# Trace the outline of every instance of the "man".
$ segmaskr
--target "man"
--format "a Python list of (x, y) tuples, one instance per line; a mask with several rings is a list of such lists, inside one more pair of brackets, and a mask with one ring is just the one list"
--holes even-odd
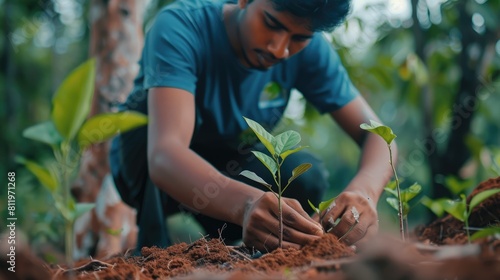
[[(351, 83), (336, 53), (319, 32), (337, 27), (345, 18), (350, 8), (350, 0), (240, 0), (236, 3), (205, 0), (182, 0), (168, 6), (160, 12), (147, 35), (135, 88), (122, 108), (144, 112), (150, 117), (148, 126), (119, 136), (113, 142), (111, 150), (111, 166), (115, 181), (124, 201), (138, 209), (139, 246), (169, 246), (165, 216), (178, 211), (180, 206), (191, 209), (202, 226), (213, 236), (227, 223), (222, 235), (227, 241), (242, 238), (244, 243), (264, 252), (274, 249), (278, 244), (277, 198), (271, 193), (238, 175), (243, 169), (255, 172), (271, 183), (268, 172), (249, 151), (261, 147), (250, 140), (244, 116), (258, 122), (268, 129), (273, 128), (282, 116), (292, 88), (296, 88), (322, 113), (329, 113), (363, 150), (359, 171), (322, 217), (321, 226), (306, 213), (308, 199), (318, 204), (327, 186), (326, 172), (318, 159), (303, 151), (288, 157), (281, 174), (290, 174), (294, 167), (305, 162), (313, 163), (313, 168), (298, 178), (288, 189), (283, 200), (284, 247), (298, 247), (322, 235), (325, 230), (340, 237), (348, 244), (361, 244), (378, 230), (376, 203), (391, 173), (388, 165), (379, 163), (388, 161), (385, 141), (360, 129), (359, 125), (377, 117)], [(357, 223), (354, 212), (360, 215)]]

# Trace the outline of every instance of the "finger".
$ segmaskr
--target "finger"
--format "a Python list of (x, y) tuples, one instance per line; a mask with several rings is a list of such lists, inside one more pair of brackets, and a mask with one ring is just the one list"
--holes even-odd
[(283, 209), (283, 223), (288, 226), (294, 229), (302, 232), (306, 234), (320, 236), (323, 234), (323, 230), (321, 226), (316, 222), (311, 219), (307, 214), (305, 218), (301, 213), (290, 206), (284, 202)]
[(357, 248), (361, 249), (361, 250), (366, 247), (369, 242), (375, 237), (378, 232), (378, 225), (371, 225), (373, 226), (369, 226), (364, 236), (357, 242), (356, 243)]
[(295, 210), (305, 218), (308, 218), (309, 216), (303, 209), (299, 201), (295, 199), (287, 198), (283, 198), (283, 201), (288, 205)]

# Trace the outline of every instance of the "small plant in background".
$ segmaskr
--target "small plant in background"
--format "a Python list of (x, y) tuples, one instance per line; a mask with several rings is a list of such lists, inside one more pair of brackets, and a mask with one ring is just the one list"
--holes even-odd
[[(461, 194), (459, 200), (444, 199), (434, 200), (434, 201), (429, 199), (429, 203), (425, 204), (427, 207), (432, 206), (431, 210), (436, 209), (440, 209), (437, 211), (443, 211), (451, 215), (462, 222), (464, 222), (469, 242), (469, 244), (472, 240), (470, 233), (469, 218), (474, 208), (478, 206), (482, 202), (491, 196), (500, 193), (500, 189), (492, 189), (483, 191), (476, 194), (471, 200), (469, 206), (467, 203), (465, 194)], [(484, 234), (498, 233), (495, 228), (487, 228), (482, 231), (477, 232), (474, 238), (484, 237)]]
[[(400, 197), (402, 209), (402, 215), (406, 230), (406, 234), (408, 234), (408, 214), (412, 208), (409, 202), (418, 195), (419, 195), (422, 190), (421, 185), (415, 182), (414, 184), (407, 188), (400, 191)], [(393, 197), (387, 197), (386, 200), (389, 205), (397, 211), (399, 210), (399, 205), (398, 194), (395, 190), (396, 186), (396, 181), (392, 181), (383, 189)]]
[(392, 129), (375, 121), (370, 120), (370, 124), (364, 123), (360, 125), (360, 128), (376, 134), (383, 138), (387, 144), (389, 151), (389, 163), (393, 171), (394, 176), (396, 185), (396, 191), (398, 203), (398, 207), (397, 207), (400, 226), (400, 230), (401, 238), (404, 242), (405, 238), (405, 232), (403, 220), (403, 209), (401, 193), (399, 180), (397, 174), (392, 158), (392, 154), (391, 143), (397, 136), (393, 133)]
[(64, 219), (65, 237), (65, 253), (66, 261), (69, 266), (73, 265), (74, 239), (73, 241), (74, 223), (77, 218), (94, 207), (93, 203), (76, 203), (71, 194), (70, 190), (83, 150), (92, 144), (108, 140), (119, 132), (123, 132), (146, 124), (148, 119), (145, 115), (133, 112), (108, 113), (95, 116), (87, 119), (90, 109), (94, 90), (95, 68), (95, 60), (91, 59), (81, 65), (67, 76), (55, 94), (52, 101), (52, 111), (50, 120), (25, 129), (23, 133), (24, 137), (47, 144), (52, 148), (56, 162), (46, 167), (20, 156), (15, 159), (28, 169), (50, 193), (55, 202), (55, 206)]
[(244, 117), (246, 122), (262, 143), (270, 154), (270, 156), (258, 151), (251, 151), (272, 174), (277, 191), (273, 191), (273, 185), (268, 183), (252, 171), (244, 170), (239, 174), (261, 184), (274, 193), (278, 200), (279, 240), (278, 248), (282, 248), (283, 234), (282, 206), (281, 202), (281, 198), (284, 192), (289, 186), (291, 182), (304, 173), (312, 166), (310, 163), (303, 163), (293, 169), (291, 176), (283, 187), (282, 180), (282, 175), (280, 170), (283, 163), (288, 156), (301, 150), (306, 147), (301, 146), (296, 147), (301, 140), (300, 134), (298, 132), (290, 130), (282, 133), (276, 136), (272, 135), (264, 129), (261, 125), (254, 121)]

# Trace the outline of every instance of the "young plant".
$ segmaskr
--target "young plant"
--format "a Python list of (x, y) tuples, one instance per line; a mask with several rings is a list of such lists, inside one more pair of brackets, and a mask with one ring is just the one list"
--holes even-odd
[(312, 165), (309, 163), (303, 163), (293, 169), (291, 176), (283, 187), (282, 180), (281, 167), (283, 163), (288, 156), (301, 150), (306, 147), (301, 146), (296, 147), (301, 140), (300, 134), (298, 132), (290, 130), (282, 133), (276, 136), (272, 135), (264, 129), (261, 125), (254, 121), (244, 117), (245, 120), (251, 129), (262, 143), (270, 154), (270, 156), (258, 151), (251, 151), (272, 174), (277, 191), (273, 191), (273, 185), (268, 183), (252, 171), (244, 170), (239, 174), (261, 184), (274, 193), (278, 200), (279, 240), (278, 248), (282, 248), (283, 234), (282, 208), (281, 197), (292, 181), (308, 170)]
[(466, 198), (465, 194), (461, 194), (459, 200), (451, 200), (449, 199), (436, 201), (435, 203), (439, 203), (443, 210), (462, 222), (464, 222), (469, 242), (470, 244), (471, 240), (469, 222), (469, 218), (474, 208), (478, 206), (482, 202), (491, 196), (500, 193), (500, 189), (490, 189), (476, 194), (471, 200), (469, 205), (467, 205)]
[(396, 184), (396, 188), (398, 203), (398, 208), (397, 206), (399, 221), (401, 238), (404, 242), (405, 238), (405, 233), (403, 221), (403, 208), (402, 204), (401, 193), (398, 176), (392, 159), (392, 154), (391, 143), (397, 136), (393, 133), (392, 129), (375, 121), (371, 120), (369, 125), (365, 123), (361, 124), (360, 128), (376, 134), (380, 136), (387, 144), (389, 151), (389, 163), (392, 169), (394, 176)]
[(24, 137), (47, 144), (52, 148), (56, 163), (47, 168), (35, 162), (19, 156), (16, 160), (25, 166), (51, 194), (55, 202), (55, 206), (64, 219), (65, 237), (65, 253), (66, 261), (69, 266), (73, 266), (73, 239), (74, 223), (77, 218), (94, 207), (93, 203), (76, 203), (71, 194), (70, 189), (83, 151), (90, 145), (108, 140), (119, 132), (123, 132), (147, 124), (147, 117), (141, 114), (132, 112), (110, 113), (98, 115), (88, 119), (94, 89), (95, 69), (95, 61), (91, 59), (82, 64), (67, 76), (55, 94), (52, 101), (52, 111), (50, 120), (25, 129), (23, 133)]
[[(400, 191), (400, 197), (402, 208), (402, 214), (404, 223), (407, 230), (408, 228), (408, 215), (411, 209), (409, 202), (414, 198), (421, 192), (422, 188), (420, 184), (416, 183), (407, 188)], [(396, 190), (395, 192), (396, 185), (395, 181), (393, 181), (387, 185), (388, 186), (383, 189), (387, 192), (394, 197), (387, 197), (386, 200), (389, 205), (397, 211), (399, 210), (399, 205), (398, 194)]]
[[(332, 202), (333, 203), (336, 198), (337, 197), (334, 197), (330, 199), (329, 200), (320, 202), (318, 206), (316, 207), (309, 199), (308, 202), (310, 206), (319, 217), (319, 222), (321, 222), (321, 221), (326, 213), (327, 212), (324, 212), (329, 206)], [(321, 214), (322, 213), (324, 214)]]

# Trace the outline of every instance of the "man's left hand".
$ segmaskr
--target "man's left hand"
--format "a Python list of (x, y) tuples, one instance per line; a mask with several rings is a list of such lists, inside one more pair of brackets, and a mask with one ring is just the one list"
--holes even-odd
[(378, 232), (378, 217), (376, 207), (376, 202), (371, 198), (354, 191), (346, 191), (341, 193), (329, 207), (321, 215), (322, 218), (321, 223), (326, 232), (334, 234), (342, 241), (349, 245), (354, 245), (359, 246), (368, 240)]

